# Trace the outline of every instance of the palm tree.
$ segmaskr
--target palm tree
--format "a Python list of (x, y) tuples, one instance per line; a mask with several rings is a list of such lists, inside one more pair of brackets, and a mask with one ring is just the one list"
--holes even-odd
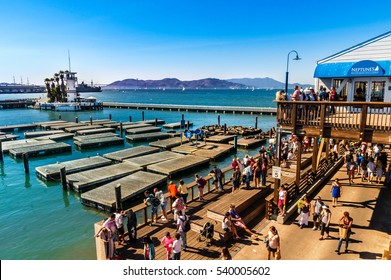
[(52, 102), (51, 99), (52, 98), (51, 93), (50, 82), (50, 78), (45, 78), (44, 82), (45, 82), (47, 93), (47, 98), (48, 98), (50, 102)]
[(53, 78), (50, 79), (51, 83), (51, 88), (52, 98), (52, 102), (59, 100), (57, 99), (57, 95), (56, 86), (54, 82), (56, 80)]
[(59, 70), (59, 75), (61, 82), (60, 91), (61, 89), (61, 98), (63, 102), (66, 101), (67, 96), (66, 87), (64, 83), (64, 76), (65, 72), (61, 70), (60, 72)]

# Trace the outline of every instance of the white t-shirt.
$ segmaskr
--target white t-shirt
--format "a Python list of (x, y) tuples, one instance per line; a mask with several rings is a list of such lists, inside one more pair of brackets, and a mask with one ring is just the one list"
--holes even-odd
[(188, 220), (188, 217), (186, 215), (178, 217), (177, 221), (177, 225), (179, 225), (179, 231), (180, 233), (183, 232), (183, 224), (185, 220)]
[(123, 226), (123, 215), (119, 213), (115, 213), (115, 223), (117, 227), (118, 228), (122, 228)]
[(173, 251), (174, 253), (178, 253), (181, 252), (181, 249), (183, 242), (180, 238), (179, 240), (175, 240), (173, 243)]

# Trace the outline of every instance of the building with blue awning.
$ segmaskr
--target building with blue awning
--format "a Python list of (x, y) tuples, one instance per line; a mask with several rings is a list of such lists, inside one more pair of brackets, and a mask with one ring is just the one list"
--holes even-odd
[(318, 61), (314, 74), (316, 88), (320, 89), (320, 86), (324, 86), (330, 90), (332, 86), (336, 88), (338, 100), (377, 102), (382, 102), (384, 101), (391, 102), (391, 31), (356, 45)]

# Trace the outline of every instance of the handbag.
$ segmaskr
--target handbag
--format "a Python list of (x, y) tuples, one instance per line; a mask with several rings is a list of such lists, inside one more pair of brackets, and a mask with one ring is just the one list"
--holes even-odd
[(339, 237), (343, 239), (345, 239), (347, 235), (348, 229), (343, 227), (339, 227)]
[(277, 251), (275, 254), (275, 260), (280, 260), (281, 258), (281, 252), (282, 251), (278, 250)]

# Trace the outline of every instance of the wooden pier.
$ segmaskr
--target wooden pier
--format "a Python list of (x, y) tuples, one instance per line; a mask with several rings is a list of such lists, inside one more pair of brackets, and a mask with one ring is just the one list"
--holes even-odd
[(124, 139), (117, 136), (111, 136), (107, 137), (103, 137), (86, 139), (82, 139), (78, 138), (80, 140), (74, 140), (74, 145), (82, 149), (85, 148), (89, 148), (105, 146), (118, 145), (123, 145), (124, 143)]
[(35, 138), (37, 137), (51, 135), (64, 133), (64, 131), (60, 130), (42, 130), (44, 131), (27, 132), (24, 133), (25, 138)]
[[(181, 125), (181, 122), (176, 122), (174, 123), (165, 124), (164, 123), (163, 128), (168, 129), (177, 129), (182, 127)], [(193, 126), (193, 123), (191, 122), (186, 122), (186, 123), (183, 127), (192, 126)]]
[(229, 153), (233, 150), (233, 146), (232, 145), (224, 144), (215, 144), (200, 142), (196, 143), (198, 144), (193, 143), (189, 143), (178, 146), (171, 149), (171, 151), (184, 154), (191, 154), (197, 156), (213, 159), (214, 160), (224, 155)]
[[(137, 123), (135, 124), (129, 124), (123, 125), (123, 129), (133, 129), (137, 128), (152, 127), (152, 124), (144, 123)], [(117, 127), (120, 128), (120, 126)]]
[(121, 162), (126, 159), (142, 156), (154, 153), (158, 153), (160, 149), (158, 148), (146, 146), (139, 146), (131, 148), (120, 150), (115, 152), (104, 154), (103, 156), (114, 161)]
[(17, 148), (13, 148), (9, 150), (9, 154), (14, 157), (19, 158), (21, 158), (23, 154), (27, 154), (30, 156), (34, 156), (45, 155), (55, 153), (67, 152), (71, 152), (72, 149), (70, 145), (61, 142), (59, 143), (54, 142), (56, 143), (48, 144), (38, 145), (27, 147)]
[(9, 134), (0, 134), (0, 140), (1, 142), (12, 141), (17, 139), (21, 137), (19, 135)]
[(170, 176), (174, 176), (180, 173), (188, 171), (209, 163), (209, 158), (200, 157), (192, 155), (187, 155), (179, 159), (173, 159), (158, 163), (147, 166), (147, 171), (166, 175)]
[(116, 199), (115, 188), (119, 183), (121, 187), (121, 203), (127, 203), (144, 192), (146, 190), (151, 190), (156, 187), (167, 186), (167, 176), (140, 171), (117, 180), (81, 194), (81, 202), (86, 205), (107, 211), (112, 212), (115, 210), (116, 204)]
[(17, 125), (12, 125), (0, 126), (0, 132), (12, 132), (16, 130), (20, 131), (21, 130), (27, 130), (34, 129), (38, 126), (35, 124), (21, 124)]
[(215, 135), (207, 138), (206, 139), (207, 142), (222, 143), (229, 143), (229, 141), (234, 140), (235, 136), (236, 135)]
[(50, 128), (51, 125), (57, 125), (62, 123), (66, 123), (68, 121), (62, 120), (58, 120), (54, 121), (40, 122), (35, 122), (33, 123), (40, 127), (45, 128)]
[(130, 162), (144, 168), (148, 166), (149, 165), (173, 159), (177, 159), (180, 160), (184, 155), (176, 153), (169, 151), (165, 151), (161, 152), (132, 158), (124, 160), (126, 162)]
[(88, 190), (99, 186), (100, 185), (107, 183), (126, 176), (136, 172), (142, 170), (142, 168), (136, 165), (132, 164), (128, 162), (125, 162), (107, 166), (93, 169), (72, 174), (67, 177), (67, 182), (69, 186), (73, 189), (78, 192), (84, 192)]
[(33, 139), (40, 140), (52, 140), (56, 141), (68, 139), (72, 139), (74, 135), (73, 133), (57, 133), (59, 134), (54, 134), (43, 136), (37, 137)]
[(143, 127), (139, 128), (127, 129), (126, 132), (128, 134), (144, 134), (149, 133), (160, 132), (161, 130), (161, 128), (160, 127), (156, 127), (150, 126), (152, 127)]
[(99, 125), (93, 124), (95, 125), (83, 125), (72, 127), (68, 127), (64, 129), (66, 131), (72, 133), (74, 133), (78, 131), (90, 130), (94, 130), (102, 127), (103, 126)]
[(170, 137), (170, 134), (165, 133), (161, 132), (156, 132), (152, 133), (136, 134), (127, 135), (126, 138), (127, 139), (130, 141), (134, 142), (149, 141), (159, 139), (166, 139)]
[(63, 123), (52, 125), (47, 126), (50, 127), (51, 130), (63, 130), (67, 128), (74, 127), (78, 127), (82, 125), (80, 123), (72, 122), (65, 122), (67, 123)]
[(10, 149), (18, 148), (29, 147), (46, 144), (51, 144), (56, 143), (55, 141), (51, 140), (39, 140), (39, 141), (35, 139), (25, 139), (21, 140), (18, 140), (10, 141), (2, 143), (2, 152), (4, 153), (8, 153)]
[(115, 132), (115, 128), (97, 128), (95, 129), (91, 129), (93, 130), (87, 129), (83, 130), (79, 130), (75, 133), (78, 135), (84, 135), (97, 134), (111, 132)]
[(70, 174), (83, 171), (105, 166), (111, 165), (112, 161), (108, 159), (98, 156), (93, 156), (95, 157), (86, 158), (75, 160), (46, 165), (44, 166), (36, 167), (36, 173), (38, 177), (44, 180), (49, 181), (56, 180), (60, 179), (60, 169), (65, 166), (66, 174)]
[[(249, 148), (258, 146), (266, 143), (266, 138), (262, 139), (252, 138), (241, 138), (237, 140), (237, 145), (238, 147), (242, 147), (246, 149)], [(234, 141), (230, 141), (229, 144), (233, 145), (234, 143)]]
[(180, 146), (181, 144), (188, 143), (190, 139), (184, 138), (181, 141), (181, 138), (179, 137), (178, 137), (169, 138), (169, 139), (154, 141), (156, 142), (150, 142), (149, 145), (153, 147), (157, 147), (166, 150), (168, 150), (174, 147)]

